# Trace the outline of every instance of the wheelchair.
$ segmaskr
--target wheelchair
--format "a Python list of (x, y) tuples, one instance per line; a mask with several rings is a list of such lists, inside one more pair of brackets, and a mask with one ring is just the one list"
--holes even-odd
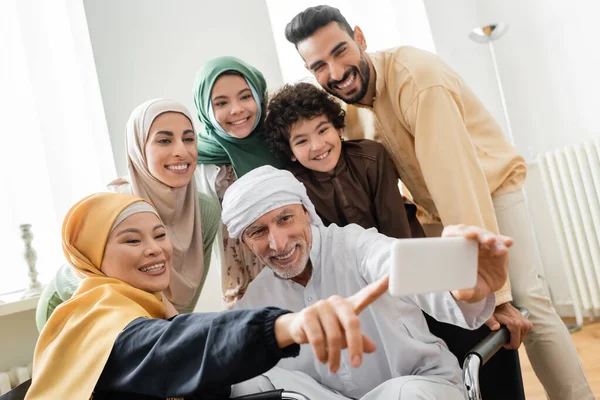
[[(497, 331), (492, 332), (485, 326), (473, 331), (466, 330), (456, 326), (439, 322), (425, 314), (427, 322), (432, 333), (444, 340), (452, 352), (463, 366), (463, 380), (468, 400), (498, 400), (502, 399), (525, 400), (519, 357), (517, 350), (507, 350), (502, 347), (510, 340), (510, 334), (506, 326)], [(233, 400), (312, 400), (301, 394), (280, 389), (233, 398)], [(7, 393), (0, 396), (0, 400), (23, 400), (30, 385), (31, 379), (22, 383)], [(525, 309), (520, 309), (522, 314), (527, 318), (529, 312)]]

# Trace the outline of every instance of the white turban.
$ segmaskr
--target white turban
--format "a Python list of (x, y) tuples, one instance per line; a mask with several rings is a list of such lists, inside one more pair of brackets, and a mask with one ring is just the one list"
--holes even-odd
[(230, 237), (236, 239), (240, 237), (246, 228), (267, 213), (281, 207), (292, 204), (302, 204), (309, 214), (312, 225), (319, 226), (323, 224), (307, 194), (304, 185), (295, 178), (293, 174), (288, 171), (277, 169), (271, 166), (267, 165), (255, 169), (244, 175), (232, 184), (225, 192), (222, 205), (222, 215), (223, 223), (227, 226)]

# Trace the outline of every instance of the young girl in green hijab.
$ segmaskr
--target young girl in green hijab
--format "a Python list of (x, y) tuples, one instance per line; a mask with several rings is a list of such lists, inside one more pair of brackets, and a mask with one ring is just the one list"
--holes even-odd
[[(226, 190), (235, 180), (251, 170), (264, 165), (271, 165), (278, 168), (282, 167), (281, 161), (271, 153), (264, 139), (264, 119), (266, 99), (266, 82), (263, 76), (257, 69), (234, 57), (220, 57), (207, 62), (196, 75), (194, 87), (194, 100), (199, 119), (204, 125), (204, 131), (198, 135), (198, 169), (196, 175), (197, 185), (199, 190), (221, 201)], [(226, 229), (223, 225), (215, 250), (216, 259), (221, 262), (221, 273), (224, 304), (226, 308), (231, 308), (237, 299), (242, 297), (248, 285), (263, 267), (252, 253), (238, 240), (229, 239)]]

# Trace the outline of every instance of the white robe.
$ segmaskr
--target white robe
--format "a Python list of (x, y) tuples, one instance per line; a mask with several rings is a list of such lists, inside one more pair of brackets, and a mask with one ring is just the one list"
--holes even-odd
[[(351, 398), (359, 398), (391, 379), (412, 376), (418, 379), (429, 377), (445, 382), (462, 392), (463, 386), (460, 368), (456, 359), (442, 340), (430, 333), (422, 310), (439, 321), (453, 324), (468, 329), (477, 329), (492, 315), (495, 305), (495, 298), (493, 294), (478, 303), (470, 304), (455, 301), (449, 292), (443, 292), (395, 298), (386, 293), (360, 314), (361, 328), (377, 345), (377, 352), (363, 356), (363, 364), (358, 368), (351, 367), (347, 351), (343, 351), (340, 369), (336, 374), (331, 373), (326, 364), (321, 363), (315, 358), (310, 345), (302, 345), (299, 357), (281, 360), (277, 366), (287, 370), (300, 371), (323, 385)], [(351, 296), (367, 285), (388, 273), (389, 269), (391, 241), (396, 240), (380, 234), (374, 229), (368, 230), (353, 224), (341, 228), (334, 224), (327, 227), (312, 226), (312, 245), (310, 256), (313, 268), (312, 276), (306, 287), (292, 281), (279, 278), (266, 267), (250, 285), (248, 291), (237, 304), (235, 308), (251, 308), (267, 306), (275, 306), (293, 311), (298, 311), (332, 295)]]

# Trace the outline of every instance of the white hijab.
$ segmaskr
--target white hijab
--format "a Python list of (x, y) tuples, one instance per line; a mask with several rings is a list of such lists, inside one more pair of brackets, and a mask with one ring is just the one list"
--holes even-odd
[(309, 214), (312, 225), (319, 226), (323, 224), (307, 194), (305, 186), (295, 178), (291, 172), (277, 169), (269, 165), (252, 170), (234, 182), (225, 193), (222, 205), (222, 215), (223, 223), (227, 226), (230, 238), (238, 239), (249, 225), (267, 213), (281, 207), (292, 204), (302, 204)]
[(151, 124), (160, 115), (166, 112), (177, 112), (183, 114), (192, 122), (192, 118), (185, 106), (176, 101), (163, 99), (154, 99), (145, 102), (134, 109), (128, 121), (126, 134), (129, 176), (117, 179), (109, 184), (109, 189), (117, 192), (132, 193), (152, 203), (156, 208), (166, 228), (167, 234), (173, 245), (173, 259), (169, 286), (164, 292), (169, 301), (179, 308), (188, 306), (202, 282), (205, 268), (210, 266), (203, 266), (203, 245), (200, 209), (194, 177), (184, 188), (172, 188), (162, 183), (149, 172), (145, 150)]

